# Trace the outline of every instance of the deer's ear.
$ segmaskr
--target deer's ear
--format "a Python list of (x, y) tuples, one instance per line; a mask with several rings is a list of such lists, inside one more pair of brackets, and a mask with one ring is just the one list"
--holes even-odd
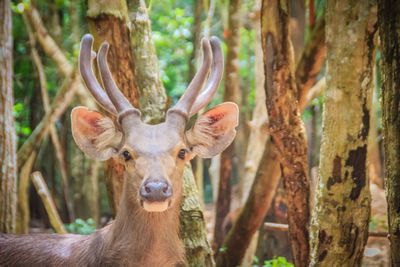
[(210, 158), (222, 152), (227, 146), (231, 144), (236, 134), (235, 127), (238, 125), (239, 111), (238, 107), (235, 103), (227, 102), (219, 105), (209, 110), (198, 117), (194, 125), (190, 130), (186, 132), (186, 137), (192, 152), (203, 158)]
[(118, 153), (122, 140), (122, 133), (117, 130), (113, 121), (109, 118), (96, 111), (90, 111), (85, 107), (75, 107), (71, 113), (71, 119), (72, 133), (75, 141), (79, 148), (90, 157), (100, 160), (106, 160)]

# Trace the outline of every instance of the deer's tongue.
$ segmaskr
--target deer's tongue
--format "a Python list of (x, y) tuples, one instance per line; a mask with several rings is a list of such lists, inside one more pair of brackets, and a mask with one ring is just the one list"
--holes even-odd
[(144, 201), (143, 203), (143, 207), (146, 211), (151, 212), (161, 212), (165, 211), (168, 207), (168, 201), (160, 202), (152, 202)]

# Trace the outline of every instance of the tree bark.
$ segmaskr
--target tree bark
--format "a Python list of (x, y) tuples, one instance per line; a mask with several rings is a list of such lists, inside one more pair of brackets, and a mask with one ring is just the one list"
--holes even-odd
[[(261, 199), (257, 202), (259, 205), (246, 206), (242, 210), (249, 209), (247, 213), (241, 212), (237, 221), (241, 221), (246, 218), (247, 214), (258, 213), (259, 209), (264, 210), (264, 216), (253, 217), (249, 218), (251, 222), (248, 225), (252, 226), (247, 228), (247, 232), (240, 232), (237, 227), (233, 227), (228, 235), (231, 236), (241, 235), (243, 240), (247, 240), (246, 235), (253, 235), (259, 229), (263, 219), (268, 212), (271, 201), (274, 196), (275, 190), (268, 194), (263, 194), (258, 190), (248, 196), (257, 199)], [(269, 173), (262, 172), (262, 169), (259, 165), (256, 176), (260, 179), (255, 180), (252, 187), (262, 187), (263, 182), (264, 183), (278, 184), (281, 172)], [(318, 53), (306, 53), (308, 46), (320, 46), (319, 43), (324, 42), (325, 38), (320, 38), (320, 33), (314, 37), (309, 39), (303, 52), (307, 54), (307, 56), (301, 56), (300, 62), (297, 66), (306, 64), (309, 61), (314, 62), (318, 61), (314, 58), (320, 54)], [(310, 89), (308, 93), (301, 111), (316, 97), (321, 94), (325, 86), (325, 80), (323, 77), (315, 86)], [(236, 258), (236, 251), (240, 251), (246, 248), (250, 244), (246, 242), (241, 242), (235, 245), (235, 250), (225, 244), (230, 243), (232, 247), (234, 243), (229, 241), (229, 239), (225, 239), (224, 243), (225, 256), (230, 255)], [(267, 156), (263, 156), (263, 160), (258, 164), (267, 164), (270, 162), (274, 162), (279, 170), (279, 160), (275, 160)], [(304, 79), (301, 79), (301, 87), (314, 77), (313, 75), (307, 75), (310, 73), (303, 73), (306, 75)], [(264, 155), (272, 155), (274, 154), (270, 151), (273, 146), (266, 144), (264, 151)], [(315, 65), (321, 68), (322, 64)], [(270, 79), (272, 77), (266, 77)]]
[(382, 121), (384, 141), (385, 175), (386, 194), (388, 206), (389, 237), (391, 249), (391, 256), (392, 266), (400, 266), (400, 121), (399, 117), (400, 105), (400, 74), (398, 70), (400, 63), (400, 19), (398, 15), (400, 11), (400, 3), (394, 0), (388, 1), (378, 0), (378, 13), (379, 31), (381, 43), (382, 77)]
[(17, 197), (16, 193), (17, 181), (16, 140), (16, 135), (14, 126), (13, 107), (14, 100), (13, 93), (13, 77), (12, 54), (13, 50), (12, 23), (11, 4), (9, 0), (0, 1), (0, 52), (0, 64), (1, 68), (0, 77), (0, 170), (0, 232), (11, 233), (15, 232)]
[[(266, 143), (269, 138), (269, 134), (267, 126), (268, 120), (267, 110), (265, 104), (266, 98), (264, 88), (264, 81), (265, 81), (263, 69), (263, 61), (261, 57), (257, 56), (255, 58), (255, 105), (252, 116), (252, 120), (249, 123), (250, 132), (245, 159), (245, 176), (240, 180), (243, 184), (241, 186), (241, 203), (244, 205), (247, 199), (263, 154), (263, 151), (266, 147)], [(255, 15), (254, 19), (255, 37), (255, 55), (262, 55), (261, 32), (260, 16), (261, 4), (261, 0), (255, 5), (253, 11)]]
[(370, 195), (367, 168), (367, 146), (370, 124), (370, 114), (373, 86), (373, 70), (375, 62), (376, 11), (372, 11), (374, 7), (374, 1), (331, 1), (327, 2), (326, 15), (327, 71), (327, 85), (323, 115), (323, 129), (320, 154), (320, 170), (310, 228), (310, 266), (361, 266), (364, 249), (367, 240), (370, 215)]
[[(130, 42), (130, 30), (128, 26), (129, 19), (127, 5), (125, 0), (116, 0), (99, 2), (94, 0), (89, 0), (88, 5), (87, 17), (89, 24), (90, 31), (94, 38), (94, 50), (97, 50), (103, 41), (107, 41), (110, 45), (108, 56), (108, 63), (115, 82), (120, 90), (135, 107), (139, 107), (139, 90), (136, 81), (135, 67), (133, 49)], [(118, 163), (113, 159), (106, 161), (105, 174), (105, 182), (107, 186), (108, 197), (111, 209), (114, 215), (117, 213), (122, 194), (123, 178), (124, 166)]]
[(64, 227), (63, 222), (62, 222), (58, 213), (57, 209), (50, 192), (44, 179), (41, 173), (39, 172), (34, 172), (31, 176), (34, 185), (38, 194), (41, 198), (45, 207), (48, 216), (51, 224), (57, 233), (66, 234), (67, 232)]
[[(228, 35), (226, 42), (227, 44), (227, 53), (225, 67), (225, 86), (223, 100), (238, 103), (239, 87), (239, 64), (240, 30), (242, 21), (241, 4), (241, 0), (231, 0), (229, 4)], [(216, 211), (213, 244), (214, 253), (217, 253), (223, 242), (223, 232), (222, 227), (224, 219), (230, 210), (231, 188), (232, 160), (235, 156), (234, 147), (234, 142), (228, 148), (221, 153), (220, 173), (219, 177), (218, 196), (216, 204)]]
[(279, 152), (288, 211), (289, 233), (295, 266), (308, 266), (308, 254), (309, 250), (308, 235), (309, 206), (308, 208), (309, 187), (307, 149), (307, 143), (297, 101), (298, 90), (295, 83), (294, 70), (294, 60), (289, 35), (289, 15), (290, 9), (288, 1), (270, 0), (272, 1), (263, 1), (261, 20), (264, 57), (264, 66), (266, 81), (265, 88), (267, 99), (267, 106), (269, 117), (269, 128), (273, 141)]
[(139, 103), (143, 121), (150, 124), (154, 124), (159, 123), (164, 120), (167, 100), (166, 92), (162, 82), (160, 72), (159, 74), (158, 62), (155, 48), (151, 34), (151, 25), (144, 0), (138, 0), (134, 1), (128, 1), (129, 12), (132, 29), (130, 36), (131, 45), (132, 45), (135, 64), (136, 77), (136, 82), (140, 91), (140, 99)]
[(200, 44), (201, 39), (202, 21), (203, 1), (194, 0), (193, 3), (193, 9), (192, 11), (194, 15), (194, 21), (192, 27), (193, 50), (189, 59), (188, 81), (191, 81), (195, 75), (196, 71), (198, 52), (201, 49)]
[(19, 177), (18, 190), (18, 200), (17, 202), (18, 206), (16, 228), (16, 233), (21, 234), (27, 234), (29, 231), (30, 209), (29, 208), (29, 195), (30, 175), (35, 162), (37, 157), (37, 151), (33, 151), (30, 156), (24, 165), (21, 169)]
[[(238, 219), (228, 234), (223, 244), (222, 249), (217, 256), (216, 261), (218, 267), (225, 267), (238, 266), (241, 264), (247, 248), (251, 241), (254, 234), (259, 228), (262, 221), (269, 208), (271, 202), (280, 177), (279, 159), (275, 148), (265, 149), (265, 150), (255, 178), (245, 205)], [(269, 143), (270, 147), (274, 145)], [(265, 160), (269, 158), (269, 162)], [(278, 179), (273, 179), (277, 177)]]

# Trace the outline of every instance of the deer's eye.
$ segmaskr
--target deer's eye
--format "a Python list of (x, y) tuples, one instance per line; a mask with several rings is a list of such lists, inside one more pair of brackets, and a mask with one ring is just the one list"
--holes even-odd
[(126, 150), (122, 152), (122, 154), (124, 157), (125, 161), (128, 161), (132, 159), (132, 157), (129, 151)]
[(178, 154), (178, 157), (183, 160), (185, 159), (186, 151), (187, 153), (186, 149), (181, 149)]

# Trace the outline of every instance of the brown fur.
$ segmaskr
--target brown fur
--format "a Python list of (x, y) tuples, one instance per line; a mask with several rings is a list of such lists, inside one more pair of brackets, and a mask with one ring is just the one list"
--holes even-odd
[(129, 267), (150, 266), (174, 266), (185, 262), (183, 244), (179, 237), (179, 208), (180, 200), (163, 213), (150, 213), (145, 211), (127, 194), (131, 194), (130, 184), (125, 183), (120, 212), (114, 222), (88, 236), (68, 234), (42, 234), (18, 235), (0, 234), (0, 266), (12, 266), (21, 267), (30, 266), (34, 267), (55, 266), (125, 266)]
[[(179, 157), (179, 150), (189, 151), (192, 147), (195, 154), (200, 150), (199, 156), (220, 153), (232, 141), (236, 131), (238, 113), (237, 106), (230, 103), (220, 105), (199, 117), (193, 129), (185, 135), (184, 128), (179, 125), (183, 120), (170, 117), (170, 121), (156, 125), (148, 125), (129, 120), (135, 117), (124, 117), (122, 131), (116, 128), (113, 121), (97, 112), (81, 107), (74, 109), (71, 116), (73, 135), (78, 146), (87, 154), (93, 157), (104, 160), (113, 156), (125, 166), (123, 193), (119, 211), (113, 223), (88, 236), (67, 234), (15, 235), (0, 234), (0, 266), (85, 266), (170, 267), (185, 263), (184, 248), (179, 236), (179, 208), (182, 196), (182, 176), (185, 163), (193, 156), (189, 153), (183, 158)], [(148, 212), (142, 206), (140, 189), (146, 181), (165, 181), (171, 186), (172, 194), (168, 199), (169, 208), (162, 212)], [(132, 157), (125, 161), (121, 151), (127, 151)]]

